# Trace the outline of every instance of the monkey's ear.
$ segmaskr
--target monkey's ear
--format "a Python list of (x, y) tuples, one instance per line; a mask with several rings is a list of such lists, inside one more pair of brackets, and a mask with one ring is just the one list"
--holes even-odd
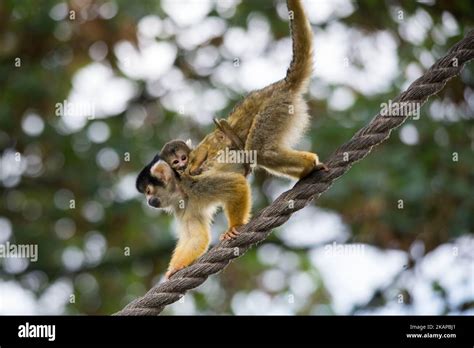
[(191, 150), (193, 147), (192, 141), (191, 139), (187, 139), (185, 142), (185, 143)]
[(165, 184), (169, 183), (173, 176), (173, 171), (171, 167), (164, 161), (160, 160), (157, 162), (152, 166), (150, 170), (150, 174), (161, 181)]

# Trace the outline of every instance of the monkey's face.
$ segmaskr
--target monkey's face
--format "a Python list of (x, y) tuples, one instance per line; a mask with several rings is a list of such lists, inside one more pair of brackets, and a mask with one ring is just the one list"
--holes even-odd
[(170, 156), (169, 162), (171, 167), (175, 170), (178, 171), (183, 171), (186, 169), (188, 162), (189, 157), (188, 156), (188, 151), (186, 151), (182, 149), (175, 151), (174, 155)]
[(183, 198), (183, 194), (179, 188), (175, 172), (172, 169), (169, 165), (158, 156), (155, 157), (140, 173), (137, 178), (136, 187), (139, 192), (145, 194), (148, 205), (154, 208), (169, 208), (178, 204)]

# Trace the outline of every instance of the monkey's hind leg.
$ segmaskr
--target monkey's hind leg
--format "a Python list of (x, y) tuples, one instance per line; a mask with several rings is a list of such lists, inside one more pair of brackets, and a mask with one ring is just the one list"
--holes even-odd
[(239, 233), (236, 228), (247, 223), (250, 217), (251, 205), (251, 191), (248, 183), (243, 176), (238, 176), (239, 180), (235, 182), (233, 188), (232, 187), (233, 192), (229, 199), (224, 202), (224, 210), (229, 224), (228, 230), (220, 236), (220, 240), (227, 240), (235, 238)]
[(327, 171), (327, 167), (319, 161), (317, 154), (305, 151), (298, 151), (290, 149), (284, 149), (280, 148), (275, 150), (262, 150), (258, 155), (258, 163), (270, 172), (279, 175), (277, 174), (288, 176), (294, 178), (299, 179), (304, 177), (314, 170), (322, 169)]

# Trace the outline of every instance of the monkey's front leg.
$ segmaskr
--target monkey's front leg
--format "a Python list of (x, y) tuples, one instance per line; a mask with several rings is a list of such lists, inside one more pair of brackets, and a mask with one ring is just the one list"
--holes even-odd
[(181, 228), (179, 240), (172, 256), (165, 278), (168, 279), (176, 272), (190, 265), (199, 257), (206, 252), (210, 242), (210, 232), (209, 225), (201, 222), (196, 218), (183, 221)]
[(239, 233), (236, 228), (237, 228), (247, 223), (250, 217), (251, 205), (251, 191), (248, 183), (244, 176), (236, 175), (234, 180), (230, 186), (231, 191), (226, 201), (224, 201), (224, 209), (229, 225), (228, 230), (220, 236), (220, 240), (228, 240), (236, 238)]

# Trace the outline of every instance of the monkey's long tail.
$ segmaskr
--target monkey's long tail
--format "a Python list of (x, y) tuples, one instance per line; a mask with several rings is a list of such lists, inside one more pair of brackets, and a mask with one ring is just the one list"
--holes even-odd
[(288, 87), (297, 90), (306, 89), (311, 76), (313, 65), (312, 29), (304, 11), (301, 0), (287, 0), (287, 4), (290, 17), (290, 27), (293, 45), (293, 57), (286, 75), (285, 81), (288, 85)]

